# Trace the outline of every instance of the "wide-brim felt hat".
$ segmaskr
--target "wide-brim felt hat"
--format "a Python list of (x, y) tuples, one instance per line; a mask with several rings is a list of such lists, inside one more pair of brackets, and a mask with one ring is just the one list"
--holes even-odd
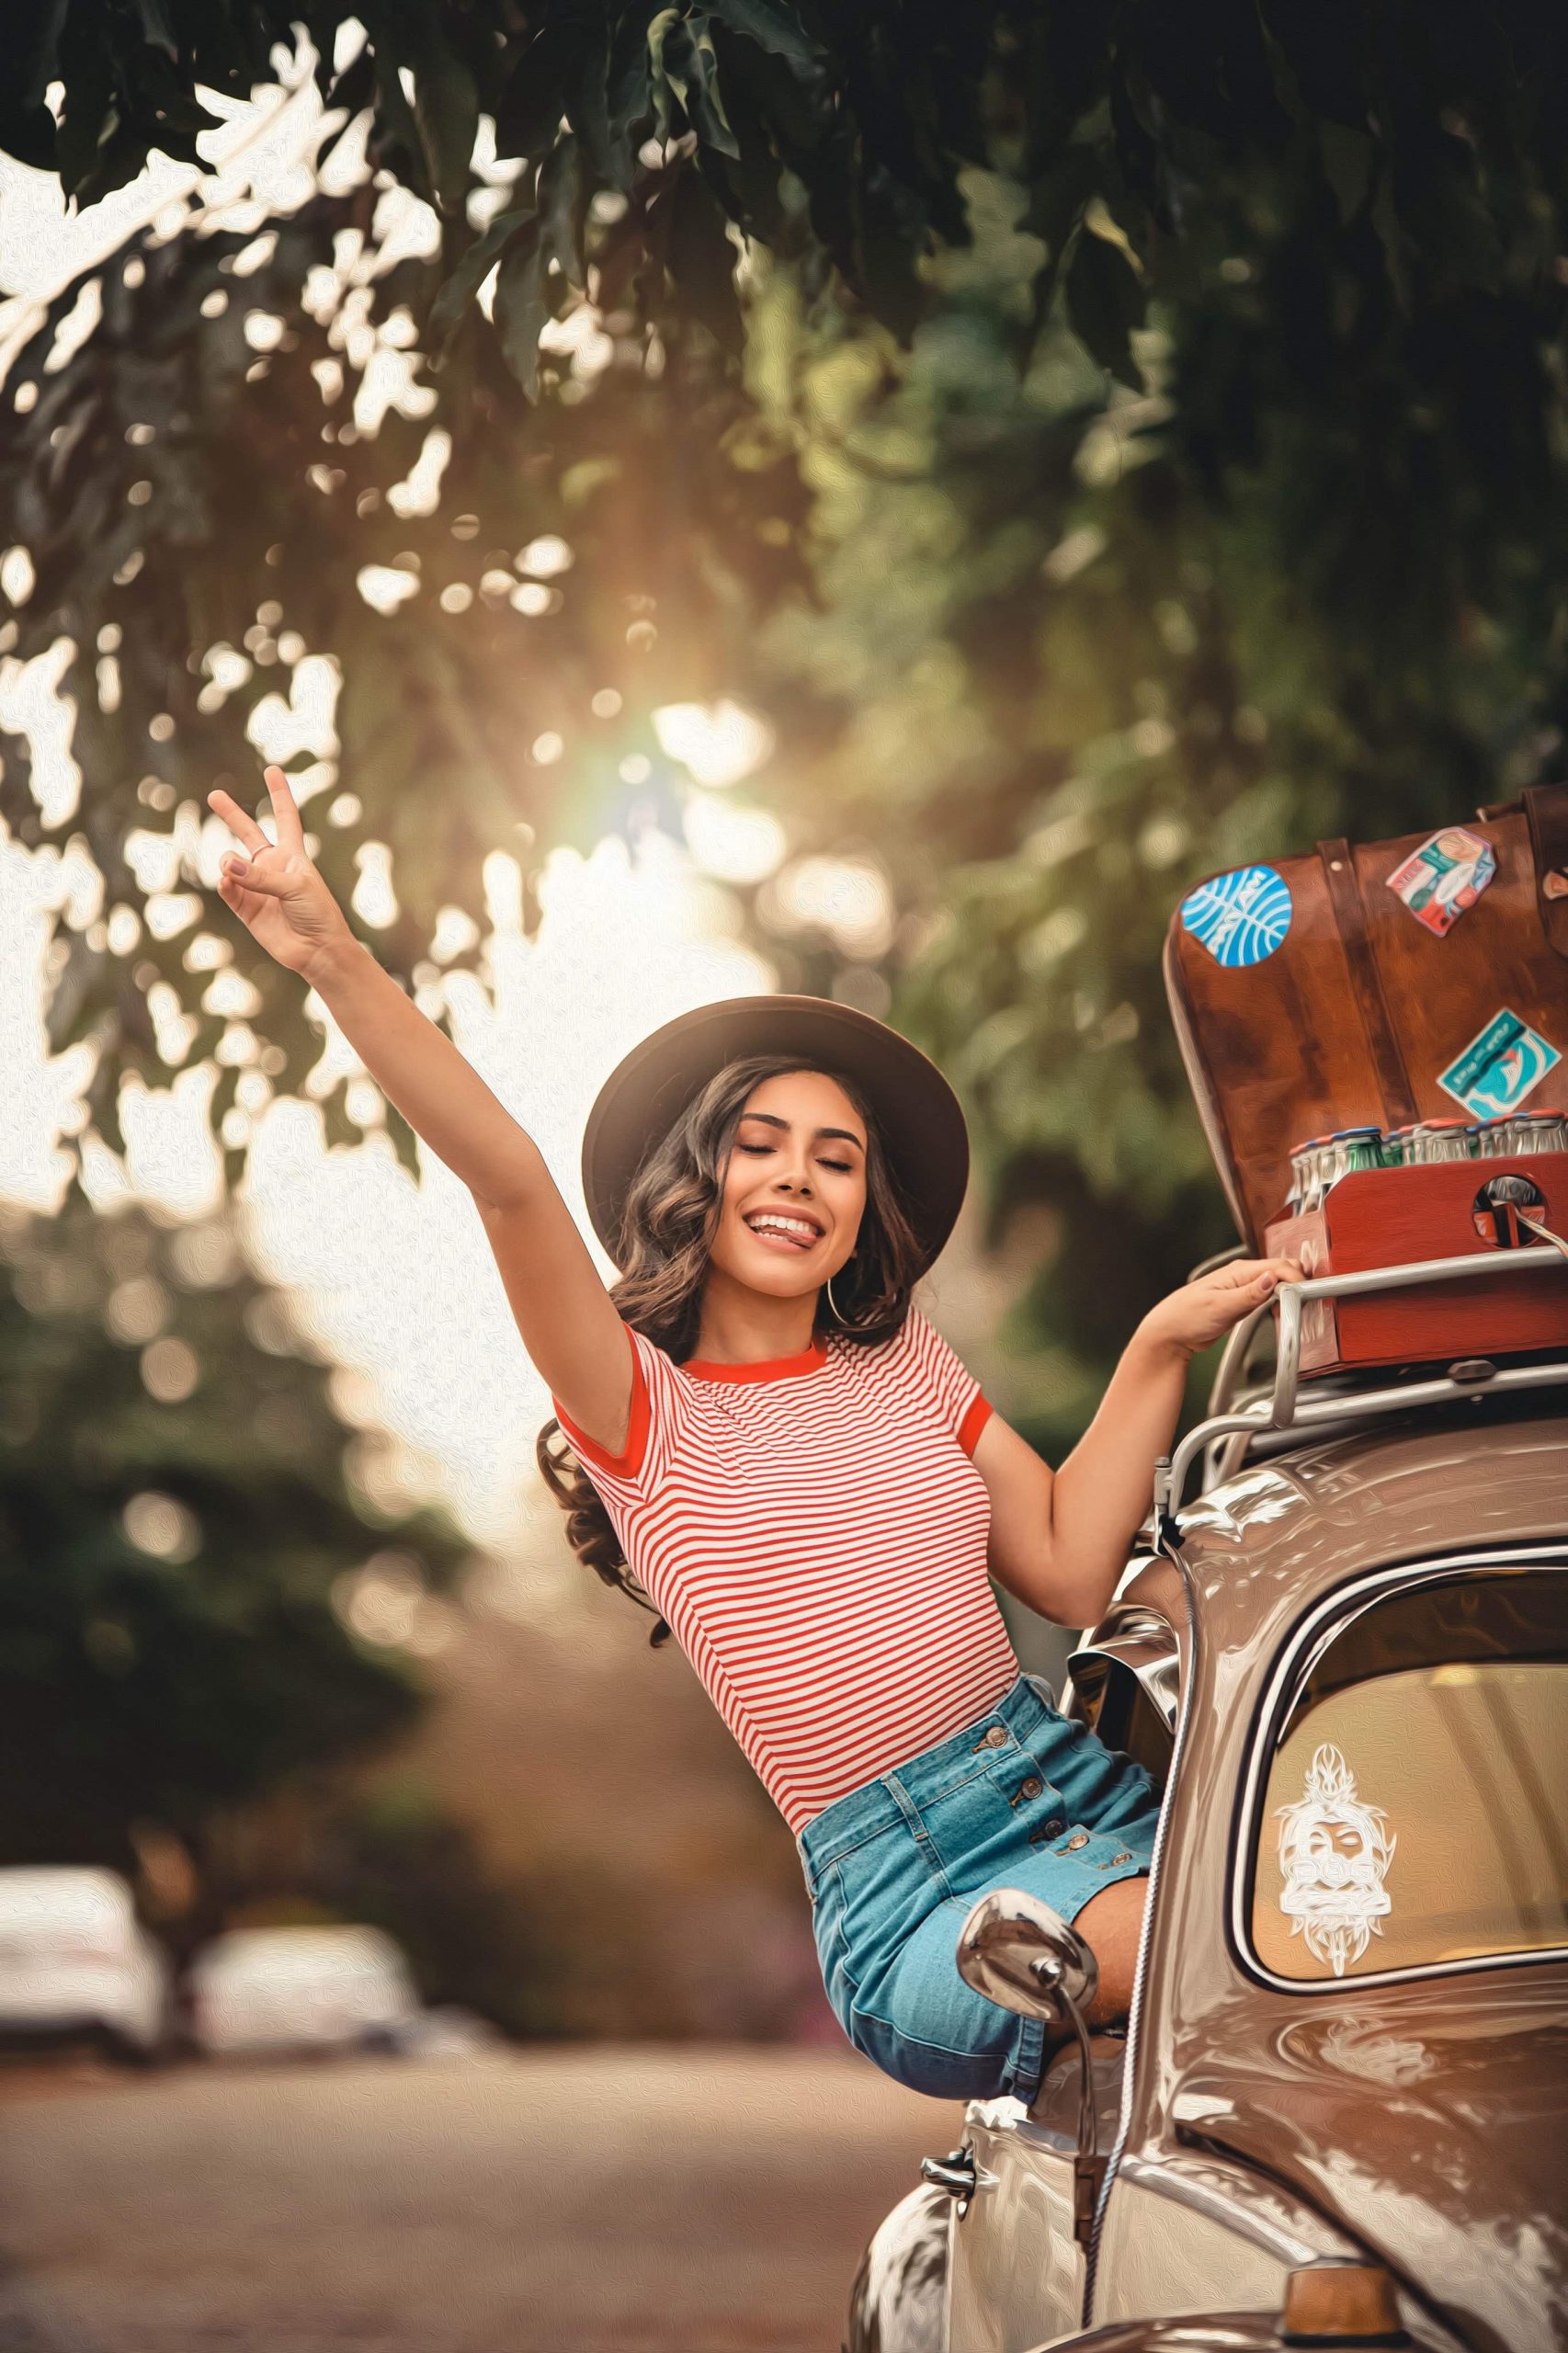
[(583, 1133), (582, 1170), (586, 1206), (597, 1234), (612, 1258), (619, 1258), (623, 1206), (642, 1161), (714, 1075), (732, 1062), (760, 1054), (788, 1054), (807, 1066), (856, 1082), (872, 1113), (894, 1183), (928, 1267), (948, 1240), (964, 1198), (970, 1164), (967, 1127), (958, 1096), (935, 1064), (900, 1032), (856, 1008), (814, 996), (774, 995), (727, 999), (698, 1007), (656, 1029), (629, 1052), (604, 1081)]

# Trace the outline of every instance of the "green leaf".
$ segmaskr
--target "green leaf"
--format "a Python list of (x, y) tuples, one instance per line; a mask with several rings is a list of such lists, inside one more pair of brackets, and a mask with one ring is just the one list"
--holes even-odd
[(739, 158), (729, 158), (706, 146), (699, 146), (695, 160), (704, 178), (729, 216), (749, 236), (773, 245), (787, 235), (787, 221), (779, 198), (780, 164), (744, 74), (729, 71), (737, 45), (731, 35), (721, 34), (727, 46), (728, 107), (740, 149)]
[(1374, 142), (1369, 134), (1328, 120), (1320, 124), (1319, 138), (1324, 175), (1333, 192), (1341, 223), (1346, 224), (1362, 210), (1369, 192), (1375, 161)]
[(1391, 172), (1383, 169), (1369, 215), (1383, 253), (1389, 278), (1398, 307), (1403, 312), (1409, 313), (1411, 290), (1404, 248), (1403, 232), (1393, 200)]
[(360, 113), (373, 104), (376, 85), (372, 56), (368, 48), (363, 49), (345, 73), (333, 80), (324, 100), (324, 111), (344, 110), (345, 119), (341, 127), (326, 135), (317, 153), (317, 166), (327, 159)]
[(516, 234), (534, 222), (534, 208), (531, 202), (500, 213), (465, 252), (440, 288), (431, 306), (428, 322), (431, 339), (440, 347), (449, 342), (468, 310), (488, 273)]
[[(118, 124), (100, 145), (89, 165), (76, 183), (75, 193), (78, 205), (84, 208), (137, 179), (146, 163), (149, 142), (143, 131), (133, 124)], [(171, 134), (167, 151), (180, 155), (179, 134)], [(156, 143), (165, 145), (161, 137)]]
[(545, 262), (555, 260), (567, 282), (581, 290), (586, 280), (582, 242), (585, 194), (581, 180), (579, 146), (575, 137), (567, 133), (545, 159), (539, 175), (538, 202), (542, 232), (542, 252)]
[(431, 182), (439, 209), (450, 217), (461, 211), (469, 183), (471, 160), (479, 119), (478, 92), (469, 69), (441, 40), (433, 40), (415, 62), (415, 117), (426, 157)]
[(661, 57), (665, 76), (686, 111), (689, 123), (703, 142), (736, 160), (740, 153), (719, 88), (717, 62), (705, 17), (669, 24), (662, 43)]
[(550, 312), (544, 287), (544, 254), (539, 222), (528, 222), (510, 245), (498, 275), (494, 317), (506, 361), (529, 402), (537, 401), (539, 392), (539, 337)]
[(371, 21), (371, 36), (374, 43), (376, 85), (380, 99), (378, 129), (385, 139), (394, 143), (407, 166), (401, 175), (416, 194), (430, 201), (434, 199), (426, 151), (417, 121), (403, 92), (396, 56), (378, 37), (381, 19), (378, 14), (372, 21), (368, 8), (367, 19)]
[(1089, 145), (1075, 142), (1065, 149), (1051, 168), (1029, 187), (1028, 204), (1017, 225), (1040, 238), (1046, 244), (1051, 261), (1059, 266), (1069, 236), (1082, 218), (1085, 206), (1099, 182), (1100, 158)]
[(565, 111), (573, 129), (582, 142), (595, 174), (602, 180), (616, 181), (616, 159), (613, 152), (607, 94), (610, 48), (608, 28), (602, 26), (595, 28), (584, 45)]
[(55, 137), (56, 160), (65, 195), (73, 198), (97, 159), (99, 148), (119, 126), (119, 117), (115, 104), (112, 76), (108, 55), (101, 51), (66, 82), (63, 107)]
[(1095, 360), (1129, 387), (1141, 392), (1146, 388), (1131, 349), (1130, 328), (1142, 324), (1145, 313), (1145, 292), (1120, 249), (1102, 236), (1086, 232), (1080, 238), (1066, 274), (1066, 310), (1074, 333)]
[(650, 87), (655, 119), (656, 135), (662, 141), (668, 141), (674, 129), (671, 107), (672, 83), (665, 69), (664, 51), (666, 40), (679, 25), (679, 11), (667, 6), (658, 10), (651, 21), (648, 30), (647, 43), (650, 74)]
[(709, 0), (709, 14), (733, 31), (746, 37), (770, 54), (780, 56), (796, 66), (812, 67), (824, 63), (824, 52), (809, 38), (792, 10), (776, 0)]
[(51, 172), (57, 171), (56, 125), (47, 107), (20, 105), (11, 93), (0, 91), (0, 150), (35, 169)]
[(682, 174), (670, 197), (671, 210), (667, 253), (668, 264), (680, 299), (714, 336), (722, 350), (733, 356), (740, 349), (741, 318), (733, 274), (737, 256), (726, 232), (724, 217), (698, 174), (689, 170)]
[(611, 43), (606, 74), (605, 99), (609, 151), (607, 178), (625, 194), (631, 191), (634, 177), (633, 133), (652, 117), (653, 109), (648, 30), (657, 10), (653, 0), (642, 0), (622, 17)]
[(137, 0), (137, 13), (141, 22), (143, 40), (149, 44), (163, 49), (171, 60), (177, 60), (179, 46), (173, 21), (166, 0)]
[(591, 42), (591, 35), (582, 24), (570, 22), (547, 24), (529, 44), (515, 65), (496, 109), (496, 149), (498, 156), (540, 157), (553, 144)]

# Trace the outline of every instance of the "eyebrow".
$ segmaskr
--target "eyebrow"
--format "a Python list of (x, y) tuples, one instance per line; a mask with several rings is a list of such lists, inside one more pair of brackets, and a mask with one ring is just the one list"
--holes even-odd
[[(852, 1131), (831, 1127), (822, 1127), (813, 1131), (816, 1139), (835, 1139), (846, 1141), (864, 1152), (865, 1148), (863, 1141)], [(781, 1131), (788, 1132), (790, 1123), (778, 1116), (747, 1110), (742, 1113), (743, 1120), (761, 1121)]]

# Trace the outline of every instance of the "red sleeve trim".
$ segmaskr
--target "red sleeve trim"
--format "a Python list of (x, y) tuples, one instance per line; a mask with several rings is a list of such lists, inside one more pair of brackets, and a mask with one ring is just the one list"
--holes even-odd
[(619, 1455), (610, 1453), (606, 1448), (579, 1429), (552, 1393), (551, 1402), (562, 1429), (585, 1463), (620, 1478), (634, 1478), (642, 1468), (646, 1450), (652, 1415), (650, 1396), (642, 1358), (631, 1326), (621, 1323), (632, 1357), (632, 1384), (628, 1431), (624, 1450)]
[(958, 1430), (959, 1442), (968, 1455), (972, 1456), (980, 1435), (994, 1410), (990, 1403), (983, 1393), (976, 1393), (961, 1421)]

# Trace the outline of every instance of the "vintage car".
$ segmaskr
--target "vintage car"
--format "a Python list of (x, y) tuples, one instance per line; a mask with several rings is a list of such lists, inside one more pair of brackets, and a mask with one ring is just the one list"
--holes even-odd
[[(1062, 1704), (1164, 1779), (1164, 1807), (1131, 2017), (1122, 2036), (1082, 2034), (1094, 1962), (1072, 1929), (1027, 1893), (994, 1891), (963, 1923), (958, 1962), (970, 1982), (1010, 2009), (1044, 2016), (1062, 2037), (1032, 2109), (1006, 2097), (968, 2104), (961, 2146), (937, 2159), (872, 2238), (851, 2295), (848, 2353), (1028, 2353), (1390, 2345), (1526, 2353), (1568, 2345), (1568, 1347), (1523, 1361), (1340, 1374), (1299, 1392), (1296, 1347), (1301, 1306), (1334, 1285), (1289, 1286), (1272, 1383), (1250, 1387), (1242, 1374), (1262, 1329), (1233, 1335), (1209, 1420), (1183, 1441), (1111, 1609), (1074, 1654)], [(1555, 1263), (1544, 1246), (1517, 1254), (1520, 1279)], [(1431, 1265), (1382, 1270), (1381, 1283), (1433, 1279)]]
[(0, 1869), (0, 2045), (20, 2048), (71, 2045), (81, 2040), (119, 2060), (144, 2065), (165, 2056), (173, 2035), (173, 1972), (165, 1949), (137, 1920), (132, 1888), (119, 1873), (94, 1865), (17, 1865)]
[(190, 1966), (187, 1986), (191, 2040), (209, 2058), (396, 2048), (420, 2019), (419, 1997), (406, 1956), (393, 1938), (372, 1926), (259, 1926), (223, 1931), (200, 1950)]

